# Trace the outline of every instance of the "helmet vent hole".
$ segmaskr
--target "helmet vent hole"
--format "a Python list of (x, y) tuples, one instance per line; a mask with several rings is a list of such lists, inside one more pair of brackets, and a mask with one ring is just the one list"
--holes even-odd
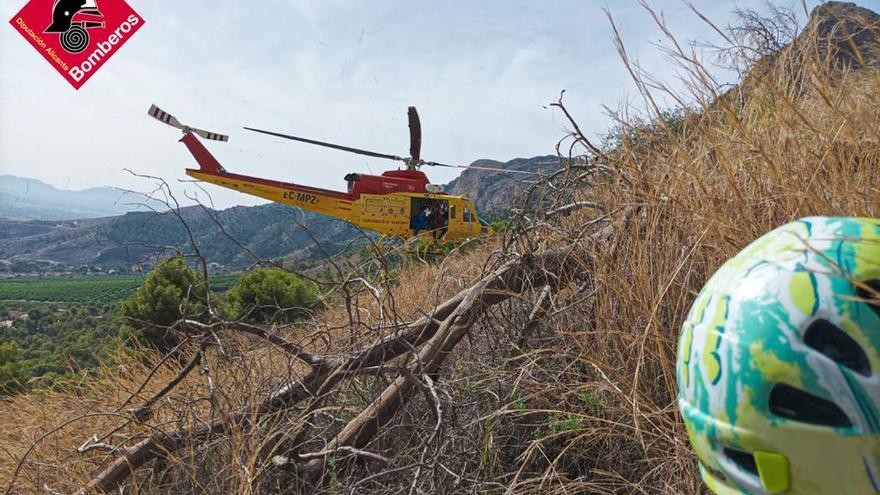
[(869, 288), (860, 287), (856, 287), (856, 291), (859, 297), (865, 300), (866, 304), (880, 317), (880, 279), (875, 279), (866, 281), (863, 283)]
[(834, 403), (786, 384), (775, 384), (770, 392), (769, 403), (770, 412), (778, 416), (795, 421), (829, 427), (851, 427), (852, 423), (843, 411)]
[(723, 450), (725, 456), (728, 458), (741, 469), (755, 476), (759, 475), (755, 459), (753, 455), (736, 449), (725, 447)]
[(804, 340), (806, 344), (835, 362), (865, 376), (871, 376), (871, 367), (866, 352), (854, 339), (837, 326), (826, 320), (820, 319), (812, 323), (807, 329), (804, 335)]

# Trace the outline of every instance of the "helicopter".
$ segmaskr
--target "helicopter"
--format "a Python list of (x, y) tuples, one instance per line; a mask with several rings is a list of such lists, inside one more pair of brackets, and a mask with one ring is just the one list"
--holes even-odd
[(442, 186), (430, 183), (425, 173), (418, 169), (423, 166), (434, 166), (511, 173), (532, 174), (528, 172), (480, 166), (450, 165), (422, 160), (420, 155), (421, 145), (421, 124), (416, 107), (409, 107), (408, 116), (410, 135), (410, 157), (405, 157), (380, 153), (248, 127), (243, 129), (267, 135), (367, 156), (404, 162), (406, 168), (386, 171), (379, 175), (354, 173), (346, 174), (347, 190), (343, 192), (228, 172), (198, 138), (219, 142), (228, 142), (229, 136), (184, 125), (172, 115), (153, 104), (148, 111), (148, 115), (183, 132), (182, 142), (193, 156), (199, 169), (186, 169), (186, 174), (198, 180), (341, 220), (384, 236), (408, 239), (422, 236), (443, 241), (464, 240), (492, 234), (491, 226), (480, 217), (473, 202), (465, 197), (446, 194)]

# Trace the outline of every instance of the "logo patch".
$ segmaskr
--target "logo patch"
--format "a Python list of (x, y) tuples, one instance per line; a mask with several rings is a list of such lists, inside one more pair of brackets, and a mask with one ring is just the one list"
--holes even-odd
[(121, 46), (125, 44), (145, 22), (124, 0), (100, 0), (100, 8), (97, 0), (30, 0), (9, 22), (76, 90), (86, 83)]

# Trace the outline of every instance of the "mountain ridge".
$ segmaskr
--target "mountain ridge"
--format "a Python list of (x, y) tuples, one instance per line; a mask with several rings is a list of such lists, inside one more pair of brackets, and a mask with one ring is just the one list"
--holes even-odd
[(162, 204), (140, 197), (136, 197), (130, 192), (110, 186), (100, 186), (77, 190), (60, 189), (37, 179), (17, 176), (3, 173), (0, 177), (0, 217), (12, 220), (72, 220), (107, 217), (120, 215), (130, 211), (144, 211), (148, 209), (145, 204), (158, 208)]
[(153, 262), (155, 254), (163, 251), (193, 253), (188, 241), (190, 231), (208, 261), (224, 268), (243, 268), (257, 261), (248, 251), (263, 259), (273, 259), (288, 256), (298, 259), (309, 259), (313, 254), (312, 236), (320, 241), (325, 252), (335, 255), (360, 234), (354, 226), (278, 204), (254, 206), (238, 206), (219, 211), (195, 206), (180, 208), (179, 213), (184, 222), (169, 213), (129, 212), (123, 215), (93, 219), (57, 221), (20, 221), (0, 220), (0, 259), (10, 263), (25, 261), (45, 261), (61, 265), (61, 272), (83, 267), (95, 267), (107, 270), (128, 271)]
[[(446, 193), (454, 195), (463, 195), (473, 200), (478, 210), (484, 214), (507, 211), (511, 206), (511, 201), (529, 185), (534, 176), (526, 174), (510, 173), (509, 174), (473, 169), (468, 169), (463, 171), (459, 177), (449, 182), (445, 187)], [(546, 173), (557, 170), (560, 166), (560, 159), (554, 155), (545, 155), (529, 158), (517, 158), (504, 162), (487, 159), (483, 159), (473, 162), (470, 166), (498, 168), (512, 171)]]

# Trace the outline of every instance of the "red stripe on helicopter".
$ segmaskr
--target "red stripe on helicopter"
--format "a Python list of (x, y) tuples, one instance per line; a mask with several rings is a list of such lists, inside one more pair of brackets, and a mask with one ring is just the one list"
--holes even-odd
[(342, 200), (351, 198), (353, 200), (356, 198), (346, 193), (296, 184), (292, 183), (260, 178), (227, 172), (221, 173), (203, 170), (187, 169), (188, 172), (192, 172), (215, 176), (217, 178), (233, 180), (263, 185), (278, 188), (318, 195), (328, 196)]

